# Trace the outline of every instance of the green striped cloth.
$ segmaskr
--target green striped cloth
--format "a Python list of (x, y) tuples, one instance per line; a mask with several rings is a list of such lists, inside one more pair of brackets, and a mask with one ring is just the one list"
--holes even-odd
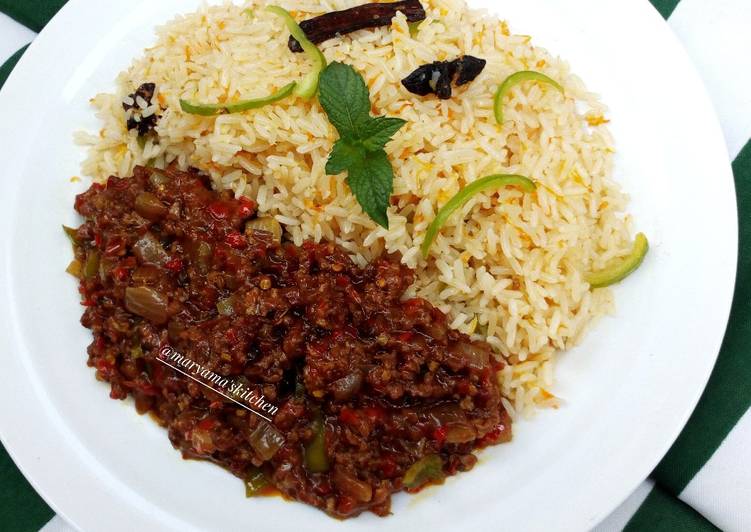
[[(751, 530), (751, 460), (746, 450), (751, 446), (751, 360), (746, 346), (751, 342), (751, 142), (751, 98), (740, 88), (726, 97), (721, 88), (714, 92), (708, 80), (710, 92), (715, 99), (732, 153), (740, 223), (740, 250), (736, 291), (729, 324), (716, 367), (699, 404), (681, 435), (644, 485), (618, 510), (596, 529), (601, 532), (622, 529), (629, 531), (666, 531)], [(751, 12), (746, 0), (721, 0), (696, 6), (701, 0), (650, 0), (681, 38), (694, 32), (702, 33), (702, 38), (683, 40), (707, 81), (710, 72), (716, 74), (716, 61), (730, 61), (727, 57), (716, 59), (703, 51), (711, 37), (704, 38), (705, 31), (720, 39), (728, 51), (739, 46), (727, 36), (747, 34), (751, 15), (742, 16), (742, 12)], [(71, 530), (39, 497), (13, 464), (4, 449), (0, 448), (0, 529), (11, 532)], [(0, 0), (0, 11), (38, 33), (66, 0)], [(751, 81), (751, 62), (730, 65), (719, 82), (732, 85), (736, 80), (734, 74), (744, 68), (746, 82)], [(24, 52), (24, 46), (0, 67), (0, 87)], [(749, 47), (736, 54), (742, 61), (751, 56)], [(699, 10), (699, 20), (692, 20), (688, 13)], [(706, 13), (716, 11), (717, 17)], [(698, 44), (693, 48), (688, 41)]]

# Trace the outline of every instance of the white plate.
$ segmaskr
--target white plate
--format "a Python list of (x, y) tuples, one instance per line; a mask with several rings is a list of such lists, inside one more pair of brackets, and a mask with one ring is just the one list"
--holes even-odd
[(0, 219), (2, 237), (0, 335), (3, 344), (0, 428), (3, 442), (24, 473), (55, 510), (83, 530), (297, 530), (304, 521), (306, 530), (421, 530), (428, 529), (581, 530), (593, 526), (629, 494), (665, 453), (694, 408), (716, 358), (727, 320), (735, 276), (737, 224), (732, 175), (715, 113), (690, 62), (671, 32), (647, 1), (590, 0), (472, 1), (472, 6), (495, 6), (515, 32), (533, 35), (536, 43), (569, 60), (575, 72), (611, 107), (612, 130), (619, 150), (616, 177), (633, 197), (631, 207), (639, 228), (648, 234), (653, 247), (642, 269), (616, 289), (618, 315), (600, 322), (581, 347), (563, 356), (557, 370), (559, 395), (565, 398), (565, 406), (516, 425), (514, 442), (482, 452), (479, 466), (417, 496), (396, 496), (393, 516), (383, 519), (368, 515), (340, 523), (309, 507), (276, 499), (245, 500), (241, 481), (211, 464), (183, 461), (151, 419), (138, 416), (130, 404), (107, 399), (108, 385), (96, 382), (85, 362), (90, 333), (78, 324), (81, 313), (74, 280), (63, 272), (71, 251), (59, 224), (76, 224), (72, 197), (85, 186), (71, 184), (68, 177), (78, 174), (82, 153), (71, 144), (74, 129), (98, 128), (86, 101), (98, 91), (110, 89), (115, 75), (152, 40), (154, 25), (196, 7), (199, 0), (123, 1), (71, 0), (34, 42), (0, 94), (0, 150), (4, 167)]

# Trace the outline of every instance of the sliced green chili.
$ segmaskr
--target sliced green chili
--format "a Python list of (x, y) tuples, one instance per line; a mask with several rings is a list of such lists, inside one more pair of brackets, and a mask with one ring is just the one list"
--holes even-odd
[(259, 98), (240, 101), (229, 104), (212, 104), (192, 103), (181, 99), (180, 104), (181, 108), (185, 113), (203, 116), (213, 116), (221, 114), (231, 114), (259, 108), (283, 99), (291, 95), (297, 84), (293, 82), (273, 93), (267, 96)]
[(80, 279), (82, 275), (82, 265), (79, 260), (74, 259), (69, 265), (66, 269), (66, 272), (75, 277)]
[(590, 273), (584, 276), (585, 281), (589, 283), (592, 288), (597, 288), (606, 287), (619, 282), (624, 279), (640, 267), (648, 251), (649, 245), (646, 236), (642, 233), (638, 233), (635, 237), (631, 252), (625, 257), (613, 259), (605, 268), (599, 271)]
[(90, 250), (87, 255), (86, 261), (83, 267), (83, 275), (86, 280), (91, 279), (98, 274), (100, 261), (100, 256), (98, 251), (94, 250)]
[(316, 473), (325, 472), (329, 470), (329, 464), (326, 452), (325, 437), (325, 426), (321, 413), (317, 414), (312, 426), (314, 433), (314, 437), (311, 441), (305, 448), (305, 465), (308, 471)]
[(418, 488), (427, 483), (433, 481), (441, 481), (444, 477), (442, 459), (437, 455), (431, 454), (422, 458), (413, 464), (405, 473), (403, 480), (404, 486), (410, 489)]
[(306, 389), (303, 382), (298, 378), (295, 382), (295, 386), (294, 397), (299, 399), (304, 397), (306, 392)]
[(494, 112), (498, 124), (502, 125), (504, 121), (503, 112), (503, 100), (505, 96), (513, 86), (525, 81), (536, 81), (546, 83), (551, 85), (563, 94), (564, 90), (560, 84), (551, 78), (541, 73), (533, 71), (519, 71), (509, 76), (499, 87), (494, 97)]
[(251, 467), (245, 481), (246, 491), (246, 497), (252, 497), (261, 494), (263, 489), (270, 485), (268, 480), (260, 469), (255, 467)]
[[(316, 94), (320, 75), (327, 64), (325, 57), (315, 45), (308, 39), (303, 31), (288, 12), (279, 6), (267, 6), (267, 11), (275, 14), (283, 19), (293, 37), (300, 43), (304, 51), (313, 62), (315, 67), (298, 83), (293, 82), (265, 97), (241, 101), (229, 104), (210, 104), (194, 103), (180, 99), (180, 105), (183, 112), (203, 116), (213, 116), (221, 114), (231, 114), (259, 108), (286, 98), (293, 93), (301, 98), (309, 99)], [(249, 14), (247, 9), (245, 14), (252, 15), (252, 10)]]
[(63, 225), (62, 227), (67, 236), (71, 242), (74, 246), (78, 245), (77, 238), (77, 230), (73, 228)]
[(410, 35), (413, 39), (416, 38), (419, 32), (419, 28), (423, 21), (425, 20), (420, 20), (422, 21), (412, 22), (408, 22), (408, 26)]
[(326, 68), (327, 64), (326, 58), (322, 53), (307, 37), (305, 33), (300, 27), (288, 11), (278, 6), (268, 6), (266, 10), (282, 18), (291, 34), (299, 43), (306, 54), (313, 62), (314, 66), (313, 70), (304, 77), (295, 90), (295, 94), (304, 99), (309, 99), (316, 94), (321, 73)]
[[(74, 259), (69, 265), (66, 269), (66, 272), (78, 278), (81, 278), (83, 271), (83, 266), (80, 261)], [(79, 244), (77, 238), (77, 233), (76, 229), (63, 225), (62, 227), (66, 235), (72, 244), (74, 253), (76, 248)]]
[(218, 314), (225, 316), (230, 316), (234, 314), (233, 297), (231, 296), (221, 300), (217, 302), (216, 306)]
[(510, 185), (517, 186), (526, 192), (532, 192), (536, 190), (536, 186), (533, 181), (526, 177), (512, 174), (497, 174), (484, 177), (473, 182), (463, 188), (444, 205), (438, 212), (435, 218), (426, 231), (425, 239), (421, 246), (421, 250), (423, 257), (427, 258), (431, 246), (441, 228), (446, 222), (453, 212), (462, 207), (470, 198), (478, 193)]

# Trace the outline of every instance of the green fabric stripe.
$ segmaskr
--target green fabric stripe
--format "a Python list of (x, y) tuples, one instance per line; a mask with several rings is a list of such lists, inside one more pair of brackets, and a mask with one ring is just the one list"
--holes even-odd
[[(739, 220), (739, 256), (735, 295), (728, 326), (717, 363), (700, 402), (680, 436), (653, 473), (653, 478), (677, 496), (711, 456), (743, 414), (751, 407), (751, 310), (751, 141), (743, 149), (733, 164), (735, 178)], [(711, 282), (710, 278), (703, 282)]]
[(36, 532), (48, 521), (53, 517), (54, 513), (38, 495), (16, 467), (4, 449), (0, 445), (0, 477), (2, 481), (2, 489), (0, 489), (0, 529), (7, 532)]
[(2, 87), (10, 74), (12, 70), (20, 59), (23, 54), (28, 47), (28, 45), (26, 45), (10, 57), (0, 68), (0, 88)]
[(38, 33), (66, 2), (68, 0), (0, 0), (0, 11)]
[(680, 1), (681, 0), (650, 0), (653, 5), (660, 13), (663, 17), (667, 19), (672, 13)]
[[(729, 328), (717, 365), (700, 404), (683, 433), (654, 473), (655, 478), (674, 493), (679, 493), (711, 455), (751, 403), (751, 389), (743, 387), (751, 378), (751, 360), (742, 356), (742, 338), (751, 338), (751, 322), (742, 316), (751, 316), (751, 261), (749, 256), (751, 237), (751, 224), (746, 221), (751, 213), (751, 142), (745, 148), (734, 164), (741, 225), (741, 243), (748, 243), (740, 248), (738, 284)], [(0, 474), (6, 488), (0, 494), (0, 521), (8, 531), (36, 530), (54, 515), (52, 510), (40, 499), (14, 466), (4, 450), (0, 450)], [(668, 530), (700, 531), (717, 529), (693, 510), (656, 487), (625, 529), (630, 532), (645, 530), (655, 531)], [(27, 0), (20, 5), (13, 0), (0, 0), (0, 10), (38, 32), (66, 1), (63, 0)], [(651, 0), (656, 9), (667, 19), (678, 4), (678, 0)], [(25, 47), (7, 61), (0, 70), (0, 86), (23, 53)]]
[(659, 487), (655, 486), (639, 509), (627, 524), (623, 532), (712, 532), (720, 530), (688, 505), (667, 493)]

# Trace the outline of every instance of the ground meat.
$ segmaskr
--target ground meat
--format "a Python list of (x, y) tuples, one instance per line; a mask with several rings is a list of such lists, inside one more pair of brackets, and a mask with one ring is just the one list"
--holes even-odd
[[(284, 495), (313, 505), (337, 517), (350, 517), (367, 510), (383, 516), (389, 513), (391, 493), (404, 489), (404, 473), (422, 458), (439, 456), (444, 475), (471, 468), (475, 462), (472, 450), (511, 439), (511, 423), (503, 407), (495, 375), (500, 366), (487, 346), (449, 328), (445, 316), (425, 300), (402, 298), (414, 275), (395, 255), (383, 256), (362, 269), (354, 264), (344, 250), (331, 243), (278, 243), (269, 232), (242, 231), (246, 222), (256, 217), (255, 202), (212, 191), (199, 173), (137, 168), (132, 179), (110, 178), (105, 185), (96, 184), (76, 199), (75, 208), (87, 221), (75, 231), (76, 257), (82, 266), (80, 290), (85, 308), (81, 323), (94, 332), (87, 359), (99, 379), (110, 382), (112, 399), (133, 396), (139, 412), (151, 412), (168, 431), (171, 442), (187, 458), (209, 459), (244, 479), (261, 474)], [(256, 390), (278, 409), (270, 423), (159, 362), (158, 357), (166, 347), (245, 388)]]

